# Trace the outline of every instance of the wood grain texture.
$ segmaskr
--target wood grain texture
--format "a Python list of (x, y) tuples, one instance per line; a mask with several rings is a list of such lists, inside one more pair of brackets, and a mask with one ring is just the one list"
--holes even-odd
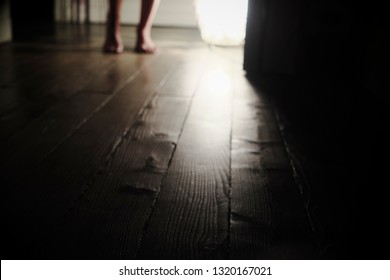
[[(98, 94), (95, 92), (86, 92), (82, 87), (86, 85), (78, 80), (57, 82), (58, 87), (63, 89), (70, 97), (60, 101), (49, 109), (40, 117), (34, 120), (30, 120), (31, 124), (3, 142), (1, 149), (5, 160), (1, 162), (0, 177), (3, 183), (2, 193), (6, 193), (11, 187), (17, 183), (14, 178), (19, 176), (22, 177), (52, 152), (63, 142), (82, 126), (90, 117), (112, 98), (117, 92), (114, 88), (110, 94)], [(126, 81), (123, 77), (132, 78), (142, 67), (148, 63), (148, 59), (141, 63), (136, 55), (132, 54), (123, 56), (124, 63), (120, 63), (121, 60), (117, 59), (113, 61), (112, 58), (99, 54), (97, 57), (93, 56), (96, 60), (106, 60), (101, 66), (104, 68), (97, 68), (94, 74), (85, 69), (80, 69), (78, 62), (73, 65), (76, 72), (83, 73), (82, 77), (84, 78), (90, 75), (102, 77), (100, 70), (104, 69), (107, 65), (107, 61), (111, 64), (109, 69), (114, 67), (112, 64), (125, 64), (127, 68), (121, 79), (117, 80), (117, 88), (123, 87)], [(65, 86), (68, 83), (78, 85), (74, 88)], [(53, 87), (52, 94), (57, 94)], [(76, 93), (78, 87), (82, 90)], [(112, 81), (107, 82), (112, 86)], [(110, 75), (109, 70), (106, 74)], [(92, 65), (96, 66), (94, 62)]]
[[(6, 217), (6, 222), (12, 230), (14, 235), (23, 235), (27, 229), (31, 238), (23, 239), (28, 243), (21, 245), (31, 247), (33, 243), (38, 247), (46, 238), (46, 231), (56, 223), (59, 217), (80, 194), (82, 190), (96, 171), (106, 162), (106, 158), (114, 151), (118, 141), (136, 119), (138, 112), (153, 95), (155, 88), (164, 78), (171, 67), (172, 57), (159, 57), (156, 62), (151, 66), (142, 70), (137, 77), (124, 87), (110, 99), (108, 103), (103, 107), (54, 152), (47, 157), (44, 162), (23, 178), (19, 184), (3, 200), (4, 213), (9, 211), (13, 212), (12, 218)], [(32, 254), (37, 253), (32, 250)]]
[[(138, 117), (129, 130), (123, 135), (109, 161), (95, 176), (55, 230), (51, 240), (52, 249), (48, 254), (63, 258), (74, 254), (89, 259), (108, 259), (135, 258), (143, 232), (144, 227), (161, 186), (162, 181), (165, 176), (191, 102), (191, 98), (175, 97), (175, 92), (171, 91), (171, 95), (157, 95), (139, 111)], [(189, 82), (186, 90), (194, 92), (196, 84), (192, 81), (199, 81), (200, 69), (195, 73), (191, 67), (187, 71), (181, 72), (182, 78)], [(168, 77), (165, 83), (155, 90), (169, 83), (177, 82)]]
[[(203, 69), (202, 60), (206, 52), (203, 48), (199, 50), (191, 50), (192, 55), (187, 57), (179, 64), (173, 69), (172, 73), (169, 77), (169, 81), (164, 84), (163, 86), (158, 89), (158, 93), (167, 96), (172, 96), (191, 97), (193, 94), (193, 89), (200, 81), (194, 78), (199, 76), (198, 74), (201, 69)], [(183, 75), (184, 72), (187, 75)]]
[[(213, 58), (209, 58), (206, 72), (197, 91), (194, 101), (166, 178), (163, 183), (151, 217), (148, 222), (137, 258), (156, 259), (194, 259), (225, 258), (227, 251), (228, 223), (229, 168), (230, 148), (231, 93), (229, 84), (231, 79), (230, 65), (218, 60), (213, 62)], [(219, 84), (212, 77), (220, 77), (228, 84)]]
[[(42, 95), (51, 95), (61, 100), (81, 91), (84, 92), (88, 91), (88, 85), (98, 77), (102, 79), (103, 78), (102, 73), (104, 73), (108, 76), (107, 70), (115, 67), (122, 62), (125, 61), (128, 68), (124, 75), (128, 78), (138, 68), (132, 65), (136, 59), (136, 55), (125, 55), (126, 59), (108, 56), (102, 53), (98, 52), (82, 53), (84, 52), (73, 52), (69, 51), (62, 54), (69, 58), (73, 62), (65, 67), (64, 66), (55, 70), (61, 73), (57, 78), (50, 81), (44, 88), (40, 89)], [(118, 80), (117, 86), (121, 86), (125, 80)]]
[(72, 98), (56, 105), (49, 111), (13, 136), (4, 141), (1, 147), (1, 151), (3, 158), (0, 164), (0, 176), (2, 183), (1, 192), (3, 196), (27, 174), (43, 160), (67, 138), (83, 125), (85, 122), (104, 101), (107, 97), (100, 95), (92, 95), (78, 94)]
[(46, 243), (47, 252), (44, 254), (62, 259), (76, 255), (83, 259), (130, 259), (134, 257), (138, 248), (144, 225), (155, 199), (155, 190), (159, 189), (161, 181), (165, 174), (174, 147), (173, 143), (153, 141), (129, 141), (120, 146), (114, 159), (86, 185), (80, 195), (72, 204), (59, 223), (52, 230), (53, 234)]
[(89, 80), (87, 84), (83, 87), (83, 91), (88, 92), (98, 92), (108, 94), (115, 92), (118, 88), (122, 87), (123, 83), (136, 71), (140, 70), (146, 65), (150, 62), (153, 61), (154, 57), (148, 56), (139, 56), (133, 53), (125, 53), (120, 56), (116, 56), (112, 57), (108, 56), (112, 61), (108, 66), (98, 72), (93, 78)]
[(32, 63), (37, 63), (46, 57), (44, 53), (37, 53), (27, 49), (21, 49), (14, 45), (16, 44), (2, 44), (0, 47), (0, 58), (2, 62), (0, 65), (0, 82), (3, 87), (2, 90), (3, 90), (5, 86), (12, 88), (21, 77), (19, 74), (29, 75), (29, 68)]
[(231, 178), (231, 218), (230, 259), (244, 259), (248, 258), (261, 259), (281, 259), (308, 258), (312, 253), (312, 239), (308, 219), (304, 211), (304, 206), (298, 188), (293, 179), (292, 168), (289, 162), (272, 108), (266, 100), (250, 86), (243, 76), (238, 73), (236, 77), (233, 120)]
[[(95, 76), (116, 63), (112, 58), (99, 53), (90, 53), (85, 54), (78, 52), (71, 52), (67, 51), (53, 54), (47, 54), (45, 58), (40, 60), (34, 60), (28, 64), (21, 67), (15, 67), (13, 75), (15, 80), (5, 84), (4, 90), (6, 94), (2, 94), (2, 103), (7, 105), (2, 108), (1, 132), (0, 136), (2, 140), (6, 139), (30, 124), (34, 120), (41, 116), (64, 99), (70, 97), (85, 87), (88, 82)], [(15, 59), (18, 59), (18, 54), (15, 54)]]
[[(1, 251), (3, 259), (236, 259), (280, 259), (313, 258), (312, 234), (299, 189), (295, 183), (292, 171), (270, 102), (247, 81), (242, 70), (242, 48), (207, 47), (190, 31), (167, 29), (156, 30), (154, 39), (162, 48), (159, 54), (150, 56), (126, 52), (118, 56), (102, 55), (101, 48), (104, 26), (90, 27), (62, 26), (51, 39), (37, 38), (37, 42), (2, 45), (0, 55), (6, 65), (0, 64), (0, 102), (1, 140), (0, 151), (2, 155), (0, 163), (3, 238), (7, 241)], [(125, 28), (125, 41), (132, 43), (134, 28)]]

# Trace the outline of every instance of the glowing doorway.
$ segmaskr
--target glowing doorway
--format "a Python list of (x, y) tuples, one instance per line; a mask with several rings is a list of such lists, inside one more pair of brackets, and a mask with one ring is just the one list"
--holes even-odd
[(230, 46), (243, 45), (245, 37), (248, 3), (248, 0), (194, 0), (195, 8), (201, 34), (203, 40), (208, 43), (211, 44), (226, 46)]

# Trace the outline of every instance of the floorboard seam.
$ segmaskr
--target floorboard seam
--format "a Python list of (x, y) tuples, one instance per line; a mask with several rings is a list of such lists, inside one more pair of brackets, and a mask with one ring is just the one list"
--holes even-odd
[[(90, 179), (80, 191), (79, 195), (71, 202), (67, 210), (64, 214), (59, 220), (57, 224), (53, 230), (53, 235), (55, 232), (60, 226), (62, 221), (66, 219), (70, 212), (77, 208), (78, 204), (82, 199), (87, 190), (93, 185), (98, 175), (102, 173), (107, 167), (114, 158), (118, 150), (127, 139), (132, 129), (143, 115), (145, 109), (148, 105), (158, 94), (154, 93), (145, 102), (141, 107), (136, 117), (130, 125), (124, 128), (123, 133), (113, 142), (112, 147), (110, 151), (105, 158), (105, 159), (99, 167), (91, 172)], [(150, 64), (153, 60), (149, 63), (148, 63), (131, 75), (122, 86), (117, 89), (115, 95), (126, 85), (136, 78), (141, 71)], [(158, 84), (157, 88), (161, 86), (165, 81), (170, 72), (168, 72), (163, 78), (161, 82)], [(96, 110), (93, 112), (96, 113), (107, 104), (112, 98), (112, 97), (102, 105)]]
[[(230, 122), (230, 126), (229, 145), (230, 145), (229, 150), (230, 151), (229, 158), (229, 163), (228, 182), (228, 186), (229, 190), (228, 195), (228, 211), (227, 215), (228, 220), (227, 245), (227, 259), (231, 259), (231, 237), (232, 215), (232, 207), (231, 202), (232, 194), (231, 196), (232, 190), (232, 160), (233, 138), (233, 132), (234, 110), (234, 103), (235, 87), (235, 83), (233, 80), (233, 90), (231, 94)], [(234, 77), (234, 73), (232, 76)]]
[(294, 154), (288, 142), (283, 125), (282, 117), (277, 110), (274, 110), (274, 113), (279, 130), (281, 135), (282, 141), (288, 157), (293, 174), (294, 180), (299, 189), (300, 194), (303, 202), (305, 211), (310, 225), (310, 227), (315, 236), (318, 236), (320, 245), (323, 241), (324, 237), (323, 228), (316, 216), (312, 208), (311, 203), (311, 185), (305, 175), (301, 166), (298, 158)]
[[(61, 140), (55, 145), (32, 167), (26, 172), (26, 176), (32, 173), (35, 167), (40, 165), (67, 140), (73, 135), (97, 113), (111, 101), (126, 85), (130, 83), (146, 68), (157, 58), (153, 58), (153, 59), (144, 65), (139, 69), (133, 73), (124, 81), (122, 85), (117, 87), (110, 96), (109, 96), (94, 110), (78, 124), (75, 126), (74, 130), (69, 133)], [(3, 195), (4, 197), (16, 187), (17, 187), (20, 182), (16, 182), (11, 185), (8, 189), (4, 191)], [(50, 109), (41, 116), (45, 115), (52, 109)]]
[(123, 84), (115, 89), (112, 94), (107, 97), (101, 104), (86, 117), (76, 126), (74, 130), (67, 135), (51, 149), (49, 151), (40, 161), (38, 164), (39, 164), (44, 161), (47, 157), (57, 149), (68, 139), (81, 128), (84, 124), (109, 103), (125, 86), (133, 81), (141, 72), (142, 71), (150, 65), (155, 59), (153, 59), (144, 65), (139, 69), (129, 76)]
[(143, 241), (150, 224), (151, 218), (154, 212), (155, 206), (158, 200), (159, 196), (159, 195), (167, 177), (169, 169), (171, 165), (175, 153), (177, 148), (177, 144), (179, 141), (183, 132), (189, 116), (195, 95), (198, 90), (200, 85), (200, 81), (203, 75), (201, 75), (203, 74), (199, 75), (197, 83), (194, 89), (190, 99), (190, 103), (188, 107), (188, 109), (184, 118), (182, 127), (181, 128), (177, 138), (176, 143), (172, 142), (174, 146), (174, 147), (167, 165), (167, 170), (162, 179), (159, 187), (157, 193), (156, 191), (155, 196), (152, 204), (146, 221), (144, 225), (137, 249), (134, 258), (137, 259), (139, 254), (141, 250)]

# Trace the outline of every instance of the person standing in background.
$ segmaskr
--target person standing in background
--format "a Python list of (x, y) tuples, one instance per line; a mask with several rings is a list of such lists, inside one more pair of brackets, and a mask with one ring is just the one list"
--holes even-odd
[[(159, 5), (160, 0), (141, 0), (141, 11), (139, 23), (137, 27), (136, 42), (134, 50), (139, 53), (143, 53), (152, 54), (156, 52), (156, 46), (151, 37), (151, 29), (153, 21)], [(103, 48), (103, 52), (119, 54), (123, 52), (124, 48), (120, 32), (120, 16), (122, 4), (122, 0), (109, 0), (109, 7), (106, 24), (106, 36)]]

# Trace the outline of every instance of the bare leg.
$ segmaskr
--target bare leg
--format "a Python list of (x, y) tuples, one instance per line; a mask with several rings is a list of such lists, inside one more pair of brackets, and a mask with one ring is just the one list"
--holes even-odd
[(106, 30), (106, 35), (105, 42), (103, 48), (103, 52), (115, 53), (119, 53), (123, 52), (123, 45), (122, 40), (120, 34), (120, 15), (122, 0), (109, 0), (109, 10), (107, 15)]
[(141, 14), (139, 24), (137, 30), (137, 40), (135, 48), (135, 52), (146, 53), (153, 53), (156, 51), (156, 47), (151, 37), (151, 29), (154, 18), (159, 5), (160, 0), (142, 0)]

